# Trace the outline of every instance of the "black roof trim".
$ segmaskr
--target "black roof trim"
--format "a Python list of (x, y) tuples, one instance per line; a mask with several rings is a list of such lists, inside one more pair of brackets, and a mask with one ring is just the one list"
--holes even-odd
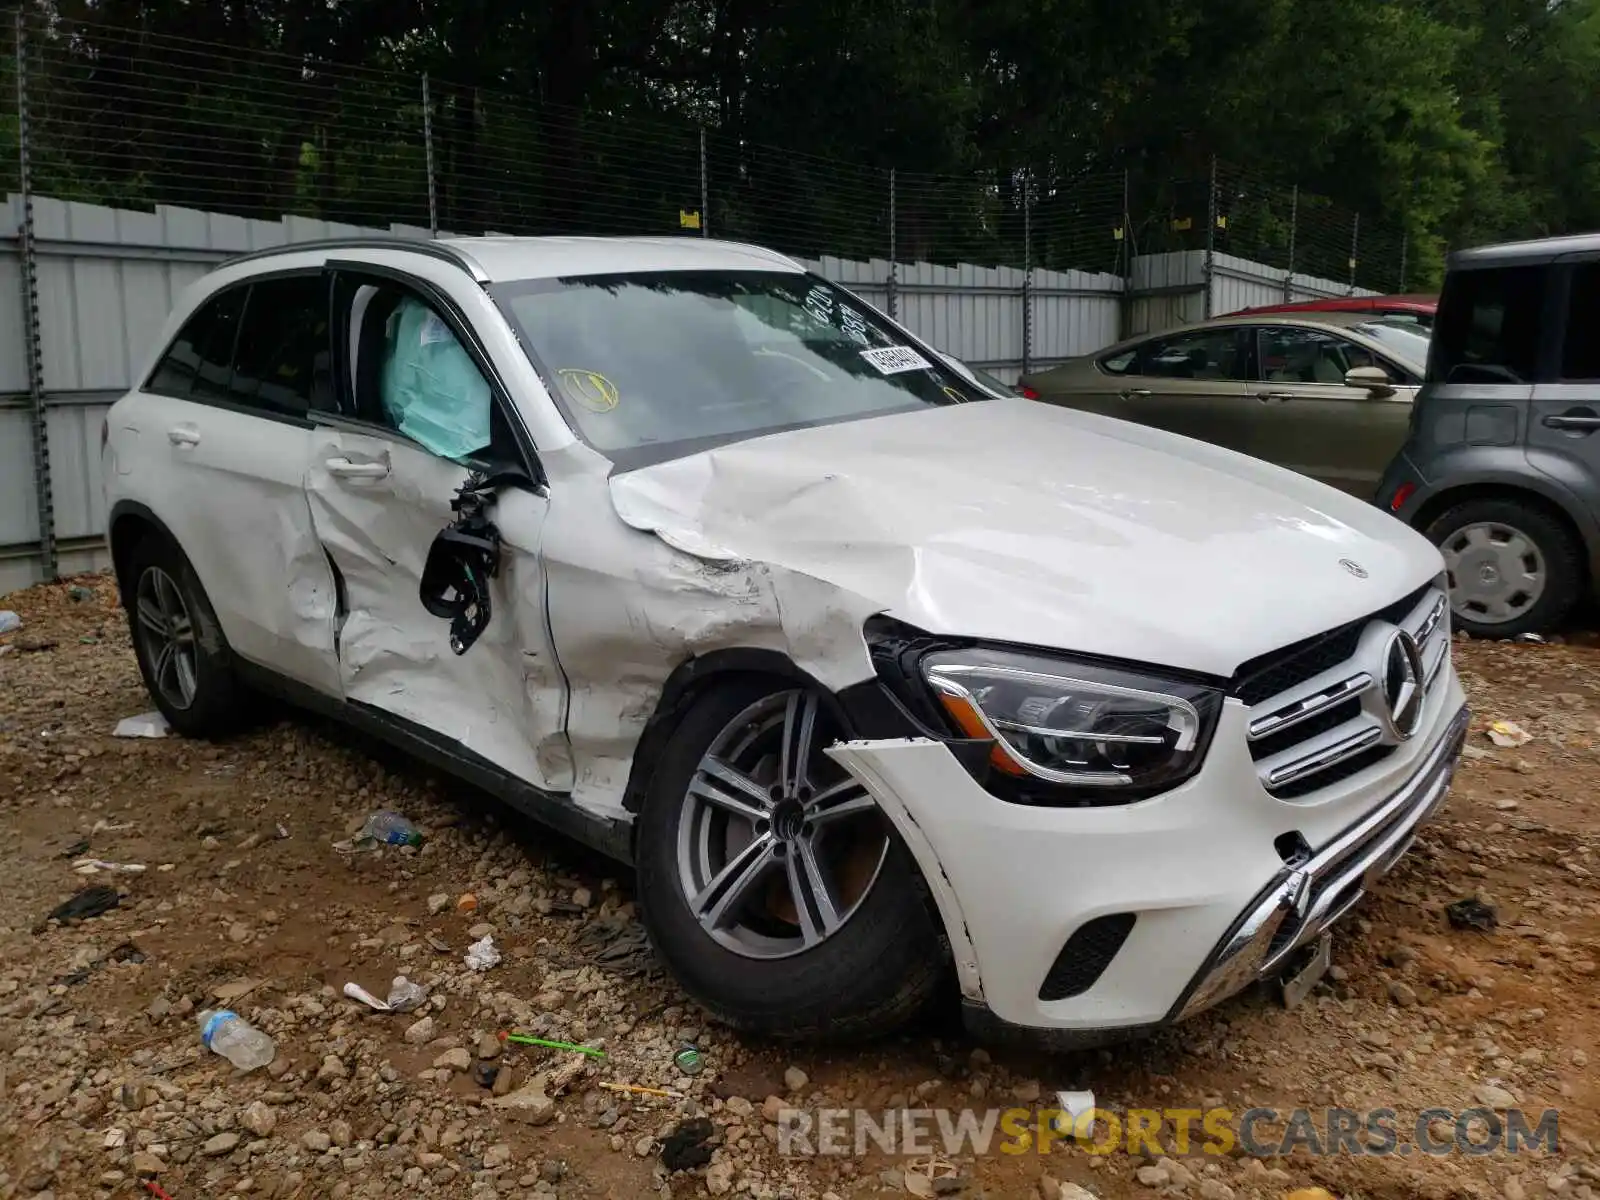
[(218, 266), (231, 266), (304, 251), (397, 250), (421, 254), (449, 263), (462, 269), (480, 284), (488, 281), (488, 275), (476, 261), (456, 248), (434, 240), (399, 237), (356, 237), (323, 239), (291, 243), (250, 252), (227, 259)]

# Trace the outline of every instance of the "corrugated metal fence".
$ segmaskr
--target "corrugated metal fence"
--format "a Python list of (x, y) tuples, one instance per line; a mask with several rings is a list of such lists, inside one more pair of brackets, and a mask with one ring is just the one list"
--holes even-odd
[(1339, 296), (1374, 295), (1368, 290), (1271, 266), (1230, 255), (1196, 250), (1135, 257), (1122, 331), (1124, 337), (1166, 329), (1250, 308)]
[[(179, 291), (223, 260), (249, 250), (348, 234), (427, 238), (428, 230), (403, 224), (375, 230), (291, 215), (272, 222), (162, 205), (149, 212), (33, 198), (31, 243), (25, 247), (22, 197), (9, 195), (0, 214), (0, 594), (48, 577), (103, 567), (104, 504), (99, 483), (99, 429), (106, 409), (133, 381)], [(1350, 292), (1333, 281), (1296, 276), (1229, 256), (1191, 251), (1133, 259), (1133, 289), (1120, 276), (1092, 272), (910, 263), (822, 258), (807, 265), (895, 315), (935, 346), (1011, 383), (1021, 371), (1097, 350), (1128, 333), (1157, 329), (1247, 305)], [(30, 248), (36, 338), (23, 270)], [(46, 447), (43, 488), (35, 477), (36, 450)], [(42, 412), (45, 438), (36, 438), (35, 411)], [(38, 380), (30, 378), (30, 360), (36, 355)]]

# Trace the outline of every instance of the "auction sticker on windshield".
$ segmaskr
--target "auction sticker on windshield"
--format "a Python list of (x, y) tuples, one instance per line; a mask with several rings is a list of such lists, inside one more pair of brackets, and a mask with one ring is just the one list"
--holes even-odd
[(922, 369), (929, 369), (932, 365), (913, 348), (901, 346), (891, 346), (865, 350), (861, 352), (861, 357), (865, 359), (881, 373), (887, 375)]

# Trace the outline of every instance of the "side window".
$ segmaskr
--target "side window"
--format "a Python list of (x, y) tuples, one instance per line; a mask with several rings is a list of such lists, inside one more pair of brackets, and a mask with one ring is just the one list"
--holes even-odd
[(1561, 380), (1586, 382), (1600, 380), (1600, 263), (1583, 263), (1572, 270), (1560, 374)]
[(1182, 334), (1145, 343), (1139, 350), (1138, 373), (1145, 376), (1207, 380), (1245, 380), (1245, 371), (1238, 333), (1232, 327)]
[(1109, 374), (1120, 375), (1134, 373), (1138, 357), (1138, 347), (1105, 356), (1098, 360), (1098, 365), (1100, 369)]
[(196, 396), (218, 398), (226, 395), (235, 343), (248, 288), (236, 287), (211, 298), (184, 325), (146, 384), (147, 390), (161, 394), (183, 397)]
[(1260, 381), (1270, 383), (1343, 384), (1346, 372), (1357, 367), (1378, 366), (1393, 375), (1387, 364), (1364, 348), (1335, 335), (1304, 327), (1269, 327), (1258, 331), (1258, 356)]
[(1443, 383), (1530, 383), (1536, 373), (1546, 271), (1542, 266), (1456, 271), (1447, 277), (1435, 323), (1429, 377)]
[(449, 324), (422, 298), (400, 285), (359, 283), (351, 290), (350, 351), (352, 392), (358, 417), (397, 430), (436, 455), (458, 461), (504, 452), (514, 458), (510, 432), (493, 400), (491, 385)]
[(245, 330), (239, 341), (229, 398), (240, 404), (288, 415), (305, 415), (311, 408), (326, 409), (332, 406), (331, 350), (327, 279), (320, 274), (261, 280), (252, 285), (245, 313)]

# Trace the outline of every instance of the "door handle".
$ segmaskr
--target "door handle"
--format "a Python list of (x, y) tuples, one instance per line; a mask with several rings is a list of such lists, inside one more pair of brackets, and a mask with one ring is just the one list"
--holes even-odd
[(167, 434), (170, 444), (176, 447), (192, 447), (198, 445), (200, 441), (200, 433), (196, 426), (188, 424), (181, 424), (169, 428)]
[(1153, 393), (1151, 389), (1143, 388), (1129, 388), (1119, 392), (1119, 398), (1126, 400), (1151, 396)]
[(1293, 393), (1283, 392), (1266, 392), (1257, 394), (1257, 398), (1261, 403), (1274, 402), (1287, 402), (1292, 400), (1296, 397)]
[(381, 462), (354, 462), (344, 457), (336, 457), (325, 460), (325, 466), (331, 476), (344, 479), (379, 479), (387, 477), (390, 471), (389, 464)]
[(1545, 426), (1553, 429), (1570, 430), (1591, 430), (1600, 429), (1600, 415), (1578, 413), (1572, 413), (1546, 416), (1542, 421)]

